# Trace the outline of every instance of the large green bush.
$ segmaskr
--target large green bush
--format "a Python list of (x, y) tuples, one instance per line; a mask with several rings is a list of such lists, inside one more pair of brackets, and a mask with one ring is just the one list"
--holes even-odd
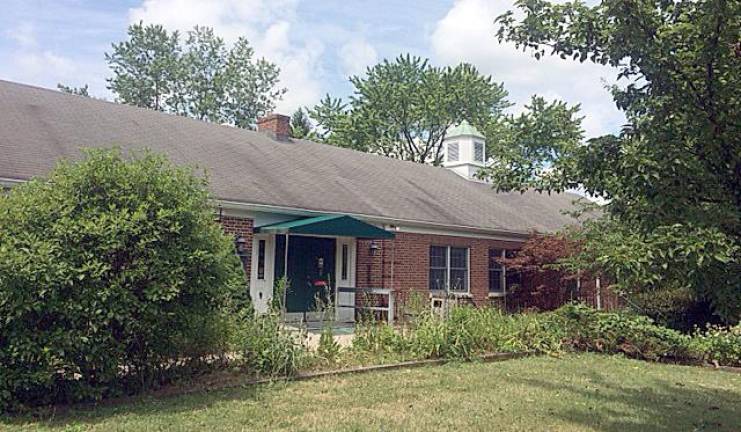
[(0, 399), (0, 410), (24, 405), (96, 399), (112, 393), (140, 389), (163, 379), (176, 365), (209, 358), (225, 349), (227, 328), (222, 311), (233, 302), (234, 292), (245, 288), (231, 242), (214, 222), (204, 181), (188, 169), (175, 167), (162, 157), (146, 153), (127, 159), (117, 150), (91, 150), (80, 163), (63, 162), (45, 179), (38, 179), (16, 187), (5, 196), (0, 196)]
[(568, 342), (574, 349), (581, 351), (591, 351), (609, 353), (622, 353), (631, 357), (650, 360), (673, 359), (679, 359), (686, 360), (692, 358), (689, 347), (690, 337), (677, 331), (657, 325), (648, 317), (629, 313), (617, 312), (601, 312), (582, 305), (570, 304), (559, 309), (556, 313), (564, 317), (567, 328)]

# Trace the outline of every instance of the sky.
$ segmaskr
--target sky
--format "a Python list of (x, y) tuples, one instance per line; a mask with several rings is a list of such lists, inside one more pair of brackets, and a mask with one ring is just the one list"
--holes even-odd
[(444, 66), (467, 62), (504, 85), (514, 106), (512, 112), (520, 112), (533, 94), (581, 105), (586, 137), (618, 132), (625, 118), (615, 107), (605, 85), (615, 81), (616, 71), (607, 67), (550, 57), (539, 61), (509, 44), (499, 44), (495, 36), (494, 18), (512, 7), (513, 0), (458, 0), (452, 1), (412, 0), (406, 1), (268, 0), (0, 0), (0, 78), (55, 89), (58, 82), (73, 86), (88, 84), (92, 95), (112, 100), (114, 96), (106, 87), (106, 79), (110, 74), (103, 54), (110, 51), (111, 43), (125, 40), (127, 25), (141, 21), (160, 24), (171, 30), (186, 31), (196, 25), (210, 26), (229, 43), (245, 35), (258, 54), (281, 67), (281, 85), (289, 90), (277, 107), (276, 112), (289, 114), (300, 106), (312, 106), (326, 94), (346, 98), (353, 90), (347, 79), (382, 60), (407, 53), (429, 58), (434, 65)]

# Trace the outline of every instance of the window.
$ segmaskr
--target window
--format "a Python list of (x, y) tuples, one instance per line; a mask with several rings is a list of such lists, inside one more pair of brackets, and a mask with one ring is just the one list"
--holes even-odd
[(448, 255), (447, 257), (448, 247), (430, 246), (430, 264), (429, 286), (430, 290), (445, 290), (447, 285), (447, 269)]
[(499, 258), (512, 258), (516, 255), (516, 251), (512, 250), (494, 249), (489, 249), (489, 294), (502, 295), (516, 286), (521, 285), (521, 274), (513, 270), (508, 270), (496, 260)]
[(454, 162), (459, 160), (459, 144), (456, 142), (451, 142), (453, 143), (448, 143), (447, 160), (449, 162)]
[(489, 249), (489, 293), (494, 294), (504, 294), (505, 292), (504, 285), (504, 267), (496, 260), (504, 256), (504, 251), (501, 249)]
[(442, 291), (447, 290), (455, 292), (468, 292), (469, 288), (468, 274), (469, 260), (469, 252), (468, 248), (464, 248), (444, 246), (430, 246), (430, 268), (429, 289)]
[(348, 244), (342, 244), (341, 249), (341, 279), (345, 281), (348, 280)]
[(257, 280), (265, 280), (265, 256), (266, 240), (259, 240), (258, 245), (258, 252), (257, 275)]
[(479, 162), (483, 163), (484, 161), (484, 143), (477, 140), (474, 144), (474, 161)]
[(450, 276), (449, 287), (451, 291), (460, 292), (468, 292), (468, 248), (458, 248), (450, 247)]

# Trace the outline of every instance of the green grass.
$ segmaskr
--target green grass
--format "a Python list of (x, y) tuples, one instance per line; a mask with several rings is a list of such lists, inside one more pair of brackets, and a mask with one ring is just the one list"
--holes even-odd
[(141, 397), (121, 404), (96, 408), (77, 408), (66, 413), (40, 419), (19, 418), (0, 421), (0, 430), (83, 431), (175, 431), (322, 430), (359, 431), (417, 430), (584, 431), (690, 431), (694, 430), (741, 431), (741, 374), (695, 367), (653, 364), (616, 357), (582, 354), (562, 358), (534, 357), (495, 363), (457, 363), (440, 366), (362, 374), (308, 381), (255, 386), (164, 398)]

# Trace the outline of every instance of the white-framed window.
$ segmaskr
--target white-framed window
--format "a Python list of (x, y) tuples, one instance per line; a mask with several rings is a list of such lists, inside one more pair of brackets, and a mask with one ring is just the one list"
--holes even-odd
[(484, 162), (484, 143), (480, 141), (475, 141), (474, 144), (474, 161), (482, 163)]
[(498, 262), (497, 259), (506, 258), (513, 258), (517, 251), (494, 248), (489, 249), (489, 295), (505, 295), (508, 291), (521, 284), (521, 273), (513, 270), (508, 271), (505, 266)]
[(341, 280), (346, 281), (348, 280), (348, 272), (349, 258), (348, 245), (343, 243), (341, 246), (341, 269), (340, 273), (341, 277)]
[(450, 162), (455, 162), (459, 160), (459, 143), (457, 142), (450, 142), (447, 146), (447, 161)]
[(463, 293), (469, 293), (469, 249), (464, 247), (442, 246), (430, 246), (429, 254), (429, 289), (433, 291), (447, 291)]
[(266, 245), (266, 241), (262, 239), (258, 241), (258, 250), (257, 273), (257, 280), (265, 280), (265, 265)]

